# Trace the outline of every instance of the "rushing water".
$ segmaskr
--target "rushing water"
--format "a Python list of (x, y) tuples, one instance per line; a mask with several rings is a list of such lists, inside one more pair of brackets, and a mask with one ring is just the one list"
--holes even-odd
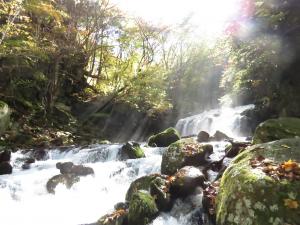
[[(112, 212), (116, 203), (124, 201), (126, 192), (131, 182), (137, 178), (148, 174), (160, 172), (161, 158), (164, 148), (151, 148), (143, 147), (147, 158), (121, 161), (118, 157), (118, 152), (121, 147), (118, 143), (109, 145), (96, 145), (83, 148), (76, 148), (66, 151), (53, 150), (49, 151), (49, 159), (45, 161), (36, 161), (28, 171), (21, 168), (22, 163), (22, 159), (29, 155), (18, 152), (12, 154), (11, 163), (14, 167), (12, 175), (4, 175), (0, 176), (0, 216), (1, 225), (73, 225), (86, 224), (94, 222), (106, 213)], [(177, 200), (171, 212), (167, 213), (163, 213), (153, 221), (152, 225), (198, 225), (199, 219), (198, 212), (191, 208), (192, 205), (201, 206), (202, 195), (197, 194), (184, 200)], [(59, 170), (55, 166), (57, 162), (65, 162), (70, 161), (76, 164), (81, 164), (94, 168), (95, 176), (80, 177), (80, 182), (74, 184), (70, 190), (61, 184), (57, 186), (55, 195), (48, 193), (46, 189), (46, 183), (53, 176), (59, 174)], [(199, 115), (181, 120), (178, 122), (177, 126), (183, 134), (189, 134), (204, 128), (203, 123), (198, 121), (205, 121), (205, 114), (208, 117), (213, 117), (213, 122), (207, 130), (211, 132), (222, 125), (222, 128), (229, 127), (226, 131), (232, 129), (232, 112), (228, 113), (223, 111), (210, 111)], [(220, 158), (223, 153), (225, 143), (219, 142), (214, 142), (214, 154), (210, 157), (215, 160)], [(234, 110), (236, 115), (248, 107), (238, 109)], [(217, 175), (211, 172), (209, 175), (214, 177)], [(227, 120), (222, 122), (222, 118), (228, 117)], [(215, 114), (225, 113), (225, 116)]]
[(219, 130), (223, 132), (232, 137), (240, 136), (241, 132), (241, 129), (243, 125), (243, 116), (240, 114), (243, 112), (254, 107), (254, 105), (246, 105), (244, 106), (240, 106), (233, 108), (224, 107), (224, 108), (206, 111), (200, 114), (184, 118), (179, 120), (176, 125), (176, 129), (179, 131), (182, 136), (197, 135), (199, 131), (205, 131), (213, 135), (215, 131)]

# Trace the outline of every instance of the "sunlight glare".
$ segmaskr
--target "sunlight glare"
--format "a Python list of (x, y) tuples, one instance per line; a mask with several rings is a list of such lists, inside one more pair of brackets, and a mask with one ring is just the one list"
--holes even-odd
[(229, 20), (234, 19), (238, 17), (239, 5), (240, 0), (184, 0), (186, 1), (178, 0), (115, 0), (111, 0), (123, 10), (129, 14), (129, 15), (141, 17), (147, 21), (157, 24), (170, 25), (174, 25), (180, 23), (187, 17), (192, 16), (190, 22), (195, 29), (195, 33), (208, 36), (208, 35), (213, 36), (221, 34)]

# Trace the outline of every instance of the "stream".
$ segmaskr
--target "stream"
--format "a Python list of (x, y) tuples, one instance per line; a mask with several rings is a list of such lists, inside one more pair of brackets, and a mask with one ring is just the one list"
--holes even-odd
[[(139, 177), (153, 173), (160, 173), (161, 159), (164, 148), (155, 148), (145, 147), (145, 143), (141, 143), (147, 158), (120, 160), (118, 152), (123, 144), (93, 145), (83, 148), (72, 148), (62, 151), (56, 149), (49, 151), (49, 158), (44, 161), (35, 161), (27, 171), (22, 169), (22, 160), (30, 154), (19, 151), (12, 154), (11, 163), (14, 169), (12, 175), (0, 175), (0, 199), (1, 225), (72, 225), (87, 224), (95, 222), (102, 216), (114, 210), (114, 205), (119, 202), (124, 202), (126, 192), (131, 182)], [(214, 132), (219, 125), (228, 135), (238, 137), (238, 124), (240, 113), (252, 106), (246, 106), (225, 111), (225, 118), (221, 110), (213, 110), (191, 117), (179, 120), (176, 127), (184, 136), (203, 130)], [(201, 206), (201, 196), (193, 196), (184, 200), (177, 200), (170, 213), (162, 213), (153, 221), (151, 225), (198, 225), (199, 218), (194, 219), (195, 212), (191, 205)], [(54, 196), (46, 191), (46, 183), (53, 176), (59, 174), (56, 163), (71, 161), (76, 164), (81, 164), (93, 168), (95, 175), (80, 178), (80, 182), (74, 184), (70, 190), (63, 185), (57, 185)], [(210, 157), (216, 160), (221, 158), (224, 154), (225, 142), (213, 142), (214, 154)], [(212, 172), (208, 172), (213, 179), (216, 175)], [(211, 118), (208, 125), (205, 113), (207, 118)]]

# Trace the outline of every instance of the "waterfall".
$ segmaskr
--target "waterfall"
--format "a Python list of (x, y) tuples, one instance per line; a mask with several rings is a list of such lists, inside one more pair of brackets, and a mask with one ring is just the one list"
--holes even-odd
[(199, 114), (181, 119), (176, 123), (176, 128), (182, 136), (197, 135), (201, 131), (206, 131), (212, 135), (218, 130), (223, 132), (232, 137), (242, 136), (243, 134), (242, 128), (243, 128), (243, 117), (241, 113), (249, 109), (254, 108), (254, 105), (248, 105), (244, 106), (239, 106), (234, 108), (224, 107), (219, 109), (215, 109), (203, 112)]

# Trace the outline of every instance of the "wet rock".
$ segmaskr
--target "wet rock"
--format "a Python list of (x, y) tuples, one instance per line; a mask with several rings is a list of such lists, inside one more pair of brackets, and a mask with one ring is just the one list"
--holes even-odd
[(170, 211), (173, 205), (173, 200), (169, 191), (170, 182), (168, 180), (161, 177), (157, 177), (151, 182), (150, 187), (150, 194), (155, 197), (155, 201), (158, 209), (160, 210), (158, 211)]
[(24, 170), (30, 169), (31, 166), (29, 165), (31, 164), (25, 163), (20, 167)]
[[(299, 210), (300, 204), (300, 197), (299, 193), (300, 185), (300, 180), (293, 179), (294, 174), (289, 175), (289, 160), (300, 162), (300, 153), (299, 149), (300, 143), (300, 138), (284, 139), (267, 143), (251, 146), (237, 156), (228, 167), (222, 177), (219, 192), (217, 196), (217, 224), (224, 225), (249, 224), (262, 225), (287, 224), (299, 224), (300, 218)], [(253, 159), (264, 158), (264, 163), (271, 162), (276, 163), (281, 166), (284, 161), (286, 174), (288, 175), (288, 179), (286, 178), (279, 179), (277, 176), (278, 171), (273, 170), (274, 165), (269, 167), (253, 166)], [(267, 173), (270, 169), (271, 172)]]
[(127, 219), (128, 221), (128, 212), (126, 210), (120, 209), (121, 210), (117, 210), (112, 213), (108, 214), (105, 215), (98, 220), (97, 225), (126, 225), (128, 224)]
[(37, 160), (37, 161), (41, 161), (49, 159), (49, 156), (48, 151), (47, 151), (43, 149), (40, 149), (32, 151), (31, 155), (29, 156), (31, 157)]
[(171, 144), (179, 140), (180, 140), (180, 136), (177, 130), (173, 128), (169, 128), (164, 131), (155, 135), (151, 136), (148, 141), (148, 145), (152, 147), (167, 147)]
[(233, 139), (231, 138), (224, 133), (220, 131), (217, 130), (213, 136), (208, 139), (211, 141), (220, 141)]
[(260, 124), (259, 124), (254, 133), (253, 139), (253, 143), (255, 144), (268, 142), (281, 139), (288, 138), (300, 137), (300, 119), (298, 118), (286, 117), (281, 117), (283, 118), (274, 119), (270, 119)]
[(134, 142), (128, 142), (124, 145), (123, 145), (120, 151), (120, 155), (122, 160), (130, 159), (134, 159), (141, 158), (145, 157), (144, 151), (143, 150), (138, 143)]
[(84, 165), (75, 165), (71, 162), (66, 162), (62, 163), (60, 162), (56, 164), (56, 168), (59, 169), (61, 174), (72, 174), (78, 176), (85, 176), (94, 174), (94, 170), (92, 168), (83, 166)]
[(29, 158), (31, 157), (27, 158), (26, 158), (24, 162), (25, 163), (30, 164), (35, 163), (35, 159), (33, 158)]
[(0, 152), (0, 164), (2, 162), (6, 162), (10, 161), (11, 157), (11, 151), (7, 150), (3, 150), (5, 151)]
[(231, 158), (232, 158), (238, 155), (242, 150), (251, 145), (251, 143), (249, 142), (232, 141), (231, 141), (226, 147), (225, 152), (226, 157)]
[(198, 135), (197, 136), (197, 141), (200, 142), (208, 142), (209, 141), (209, 137), (210, 137), (208, 133), (204, 131), (200, 131)]
[(154, 198), (148, 193), (143, 191), (139, 191), (134, 194), (133, 195), (131, 200), (129, 204), (128, 223), (128, 224), (133, 225), (146, 225), (152, 222), (152, 220), (156, 218), (157, 217), (159, 212), (156, 205)]
[(94, 174), (94, 170), (92, 168), (81, 165), (75, 165), (72, 167), (71, 174), (73, 174), (79, 176), (83, 176), (92, 175)]
[(30, 169), (32, 163), (35, 163), (35, 159), (30, 157), (26, 158), (23, 158), (15, 160), (18, 161), (21, 163), (23, 163), (21, 167), (23, 170)]
[(161, 178), (165, 177), (159, 174), (152, 174), (150, 175), (144, 176), (139, 178), (132, 182), (126, 194), (126, 201), (130, 201), (134, 193), (135, 193), (140, 190), (150, 191), (150, 186), (152, 181), (156, 179), (155, 178), (159, 177), (163, 177)]
[(73, 184), (80, 181), (80, 179), (79, 177), (72, 174), (59, 174), (54, 176), (50, 179), (49, 180), (46, 185), (47, 191), (52, 194), (55, 194), (55, 189), (58, 184), (64, 184), (67, 188), (71, 188)]
[(171, 194), (176, 198), (181, 197), (185, 197), (193, 193), (196, 188), (199, 187), (203, 187), (205, 179), (205, 178), (202, 172), (198, 168), (190, 166), (187, 166), (182, 168), (174, 175), (174, 179), (172, 183), (171, 182), (170, 190)]
[(208, 163), (208, 159), (209, 155), (213, 153), (213, 149), (212, 145), (208, 144), (200, 144), (192, 138), (183, 139), (176, 142), (170, 145), (167, 150), (163, 153), (161, 167), (161, 171), (163, 174), (172, 175), (178, 170), (183, 167), (188, 165), (193, 166), (202, 166)]
[(13, 169), (9, 162), (1, 162), (0, 165), (0, 175), (9, 174), (13, 173), (12, 172), (12, 168)]
[(61, 174), (67, 174), (71, 173), (72, 169), (72, 167), (75, 165), (71, 162), (65, 162), (63, 163), (59, 162), (56, 164), (56, 168), (59, 169)]

